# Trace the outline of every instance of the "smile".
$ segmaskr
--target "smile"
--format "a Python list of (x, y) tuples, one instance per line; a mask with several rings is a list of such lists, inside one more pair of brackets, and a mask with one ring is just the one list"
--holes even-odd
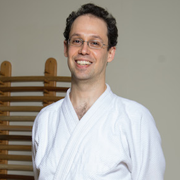
[(87, 61), (76, 61), (77, 64), (82, 65), (88, 65), (93, 64), (91, 62)]

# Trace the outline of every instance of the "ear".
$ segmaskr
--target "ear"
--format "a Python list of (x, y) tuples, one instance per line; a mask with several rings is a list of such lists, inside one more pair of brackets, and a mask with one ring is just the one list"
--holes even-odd
[(108, 57), (107, 62), (111, 62), (114, 58), (116, 49), (115, 45), (114, 47), (111, 47), (108, 52)]
[(67, 57), (68, 57), (68, 45), (66, 39), (64, 42), (64, 56)]

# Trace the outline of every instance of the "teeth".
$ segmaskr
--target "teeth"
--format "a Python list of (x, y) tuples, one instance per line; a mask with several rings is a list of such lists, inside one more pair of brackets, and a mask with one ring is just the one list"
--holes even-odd
[(76, 62), (80, 65), (90, 65), (92, 63), (88, 61), (78, 61)]

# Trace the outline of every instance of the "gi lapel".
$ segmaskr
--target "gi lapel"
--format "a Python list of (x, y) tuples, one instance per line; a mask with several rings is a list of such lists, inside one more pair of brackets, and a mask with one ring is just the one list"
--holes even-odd
[[(45, 155), (40, 165), (40, 171), (39, 180), (52, 180), (56, 171), (56, 169), (63, 153), (66, 151), (66, 145), (73, 131), (79, 122), (78, 118), (69, 100), (69, 93), (69, 89), (65, 97), (59, 110), (59, 111), (54, 112), (54, 118), (57, 118), (57, 122), (56, 126), (57, 125), (56, 129), (51, 129), (52, 131), (56, 131), (56, 133), (53, 142), (49, 145)], [(50, 121), (56, 120), (56, 119), (50, 119)]]
[[(107, 88), (106, 90), (98, 99), (83, 117), (79, 122), (74, 129), (75, 130), (71, 129), (71, 125), (69, 123), (73, 122), (72, 116), (73, 117), (75, 117), (75, 111), (70, 111), (66, 108), (72, 107), (68, 106), (63, 108), (65, 115), (66, 113), (66, 118), (70, 117), (70, 122), (67, 118), (66, 120), (69, 125), (69, 129), (73, 130), (65, 149), (59, 161), (54, 178), (53, 180), (57, 180), (62, 179), (60, 180), (65, 180), (70, 170), (78, 149), (83, 139), (88, 132), (103, 115), (106, 110), (108, 109), (111, 104), (111, 102), (114, 97), (113, 93), (111, 91), (109, 86), (107, 84)], [(68, 112), (73, 113), (69, 117)], [(73, 121), (77, 121), (77, 119), (76, 120)], [(76, 117), (77, 118), (77, 114)]]

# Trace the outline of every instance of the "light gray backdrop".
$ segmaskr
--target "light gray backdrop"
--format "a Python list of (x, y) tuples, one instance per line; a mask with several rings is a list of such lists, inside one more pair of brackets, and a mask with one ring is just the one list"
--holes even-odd
[[(180, 124), (179, 111), (180, 113), (180, 95), (179, 97), (180, 89), (180, 0), (128, 0), (97, 0), (93, 2), (106, 8), (116, 17), (119, 31), (119, 35), (116, 56), (113, 62), (108, 65), (107, 72), (107, 82), (115, 93), (121, 96), (138, 101), (149, 109), (153, 115), (162, 138), (162, 144), (166, 159), (167, 164), (165, 180), (179, 179), (180, 145), (179, 141), (180, 134), (179, 130)], [(84, 0), (22, 0), (0, 0), (0, 63), (6, 60), (11, 61), (13, 68), (12, 74), (15, 76), (22, 75), (43, 75), (45, 61), (50, 57), (56, 58), (58, 62), (58, 75), (70, 75), (65, 58), (63, 54), (63, 34), (66, 18), (72, 10), (76, 10), (80, 5), (91, 1)]]

